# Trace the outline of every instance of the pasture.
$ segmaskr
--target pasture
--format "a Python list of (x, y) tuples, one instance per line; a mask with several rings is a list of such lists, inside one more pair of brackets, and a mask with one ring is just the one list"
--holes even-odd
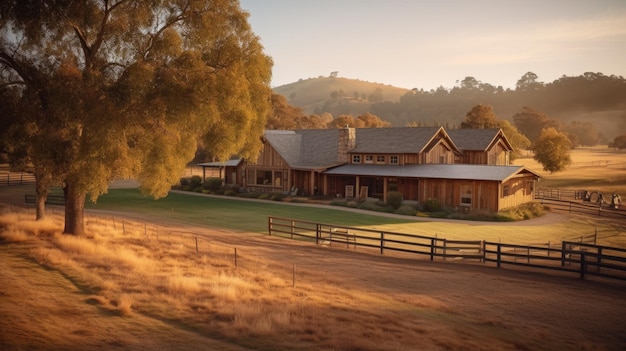
[(181, 225), (155, 217), (130, 219), (119, 212), (91, 211), (86, 220), (89, 237), (63, 236), (61, 213), (53, 210), (46, 221), (33, 222), (33, 211), (3, 206), (1, 212), (0, 284), (0, 348), (8, 350), (53, 348), (58, 349), (164, 350), (168, 349), (245, 350), (475, 350), (551, 350), (574, 349), (619, 350), (626, 346), (622, 320), (626, 310), (622, 282), (585, 281), (562, 275), (489, 268), (477, 263), (441, 262), (379, 255), (335, 247), (318, 247), (308, 243), (209, 226)]

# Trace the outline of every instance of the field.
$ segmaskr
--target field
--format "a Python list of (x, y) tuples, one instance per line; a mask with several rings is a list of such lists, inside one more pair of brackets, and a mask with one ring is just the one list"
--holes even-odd
[[(523, 244), (570, 239), (597, 231), (601, 244), (626, 247), (626, 234), (623, 225), (587, 218), (553, 214), (519, 223), (485, 223), (400, 217), (333, 208), (239, 200), (174, 193), (158, 202), (143, 198), (133, 189), (116, 189), (89, 208), (86, 219), (87, 237), (62, 236), (62, 215), (53, 205), (46, 221), (35, 222), (33, 210), (0, 204), (0, 331), (0, 350), (199, 350), (626, 350), (626, 327), (622, 321), (626, 311), (625, 282), (594, 278), (586, 280), (560, 273), (511, 268), (499, 269), (476, 262), (436, 261), (402, 255), (379, 255), (366, 249), (348, 250), (340, 246), (318, 247), (311, 243), (267, 236), (266, 221), (269, 215), (459, 239), (482, 239)], [(26, 188), (0, 189), (0, 202), (18, 204)]]

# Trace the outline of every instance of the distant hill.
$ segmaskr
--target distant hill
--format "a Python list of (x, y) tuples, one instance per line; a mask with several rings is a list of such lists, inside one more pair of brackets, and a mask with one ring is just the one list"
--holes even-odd
[(369, 112), (372, 103), (389, 102), (397, 102), (402, 95), (406, 94), (409, 90), (379, 83), (375, 83), (352, 79), (337, 77), (320, 77), (303, 80), (274, 88), (273, 92), (284, 96), (291, 105), (302, 108), (306, 114), (321, 114), (327, 112), (331, 113), (336, 117), (342, 114), (349, 114), (355, 116)]

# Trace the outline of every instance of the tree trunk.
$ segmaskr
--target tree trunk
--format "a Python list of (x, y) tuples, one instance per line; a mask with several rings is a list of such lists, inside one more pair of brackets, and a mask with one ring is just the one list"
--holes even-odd
[(36, 220), (40, 220), (44, 218), (45, 218), (45, 205), (47, 198), (47, 194), (41, 194), (37, 193), (36, 200)]
[(44, 183), (41, 176), (40, 178), (36, 172), (35, 176), (36, 204), (36, 220), (42, 220), (45, 216), (45, 205), (47, 198), (48, 190)]
[(71, 234), (79, 236), (84, 235), (84, 224), (83, 220), (84, 206), (86, 194), (83, 192), (78, 190), (74, 184), (66, 182), (64, 189), (65, 207), (65, 223), (64, 234)]

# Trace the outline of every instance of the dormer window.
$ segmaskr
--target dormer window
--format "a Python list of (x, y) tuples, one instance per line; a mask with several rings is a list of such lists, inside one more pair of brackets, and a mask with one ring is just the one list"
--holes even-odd
[(352, 155), (352, 163), (355, 164), (360, 164), (361, 162), (361, 155)]

